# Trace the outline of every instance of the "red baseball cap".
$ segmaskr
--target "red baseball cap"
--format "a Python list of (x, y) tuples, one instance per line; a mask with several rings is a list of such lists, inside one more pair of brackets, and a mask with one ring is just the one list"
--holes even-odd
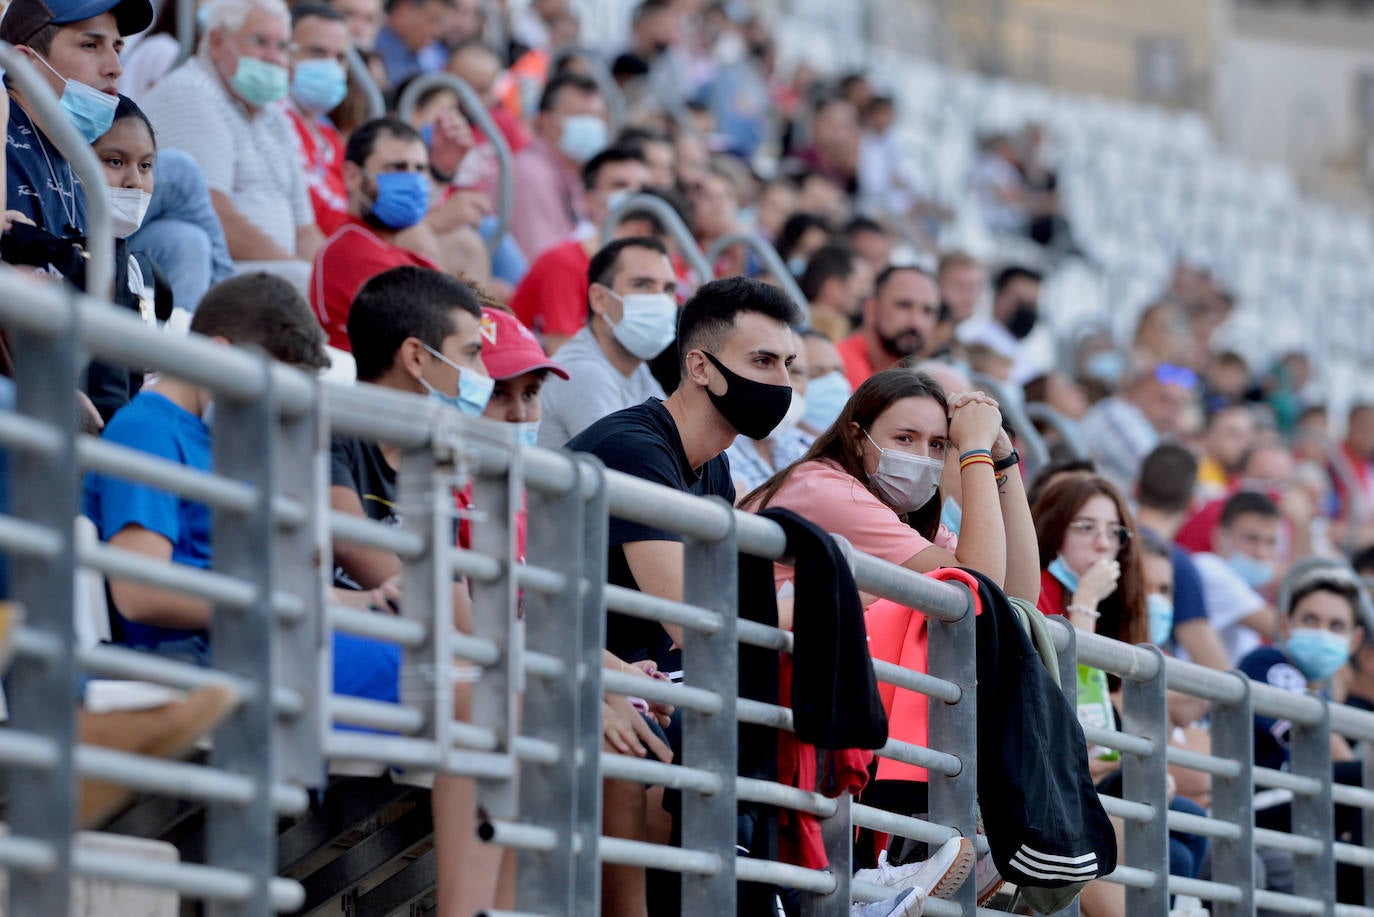
[(549, 370), (564, 379), (570, 378), (568, 372), (547, 356), (535, 335), (512, 314), (499, 309), (483, 308), (480, 330), (483, 341), (481, 356), (489, 375), (496, 380), (504, 380), (537, 370)]

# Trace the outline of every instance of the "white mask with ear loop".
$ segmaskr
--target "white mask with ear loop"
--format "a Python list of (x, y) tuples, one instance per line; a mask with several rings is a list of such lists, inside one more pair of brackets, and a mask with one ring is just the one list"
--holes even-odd
[(900, 515), (909, 513), (921, 508), (934, 497), (938, 489), (944, 466), (943, 460), (880, 447), (865, 430), (865, 437), (880, 451), (878, 468), (868, 477), (881, 500)]

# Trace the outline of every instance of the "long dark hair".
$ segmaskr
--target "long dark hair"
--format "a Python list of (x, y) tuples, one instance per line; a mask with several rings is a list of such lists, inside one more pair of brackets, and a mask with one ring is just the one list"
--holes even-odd
[[(807, 461), (828, 460), (833, 461), (872, 492), (858, 443), (850, 425), (855, 423), (864, 431), (870, 430), (876, 419), (898, 400), (911, 397), (923, 397), (933, 399), (948, 418), (948, 402), (943, 388), (929, 375), (907, 369), (892, 369), (877, 373), (859, 386), (831, 426), (817, 438), (807, 453), (794, 463), (776, 473), (763, 484), (745, 497), (740, 505), (755, 511), (767, 507), (797, 466)], [(903, 517), (905, 522), (930, 541), (936, 536), (940, 522), (941, 497), (938, 492), (925, 505)]]
[(1140, 537), (1124, 499), (1118, 489), (1104, 478), (1094, 474), (1074, 473), (1062, 477), (1045, 488), (1032, 508), (1042, 569), (1046, 569), (1061, 552), (1070, 524), (1088, 501), (1097, 496), (1104, 496), (1113, 501), (1122, 524), (1130, 534), (1117, 556), (1121, 571), (1116, 590), (1099, 605), (1100, 616), (1097, 633), (1130, 644), (1146, 642), (1148, 638), (1148, 619)]

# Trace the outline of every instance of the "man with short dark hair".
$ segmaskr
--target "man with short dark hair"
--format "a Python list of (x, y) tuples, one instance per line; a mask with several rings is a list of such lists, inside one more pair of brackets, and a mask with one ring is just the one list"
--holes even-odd
[[(0, 39), (15, 46), (58, 97), (65, 97), (67, 116), (88, 144), (93, 142), (110, 128), (118, 100), (115, 87), (122, 72), (119, 56), (126, 36), (145, 30), (153, 21), (153, 6), (146, 0), (47, 0), (13, 0), (0, 21)], [(42, 229), (58, 237), (77, 238), (88, 232), (85, 194), (67, 160), (38, 125), (21, 90), (12, 87), (6, 150), (6, 208), (22, 213)]]
[(838, 345), (851, 388), (855, 389), (876, 372), (895, 367), (901, 360), (920, 355), (934, 333), (939, 311), (939, 294), (934, 278), (923, 269), (914, 265), (899, 265), (886, 267), (876, 279), (873, 296), (864, 301), (864, 320), (860, 328)]
[(1205, 501), (1222, 496), (1230, 490), (1256, 440), (1257, 424), (1252, 406), (1245, 403), (1228, 403), (1213, 409), (1208, 416), (1201, 444), (1203, 453), (1198, 464), (1197, 481), (1200, 500)]
[(608, 133), (605, 102), (593, 81), (589, 77), (565, 73), (553, 78), (544, 89), (534, 121), (534, 138), (514, 159), (512, 177), (514, 193), (510, 230), (525, 256), (532, 260), (565, 238), (588, 216), (580, 169), (607, 145)]
[[(681, 310), (678, 347), (682, 372), (681, 385), (664, 402), (652, 398), (598, 420), (568, 443), (568, 449), (594, 454), (609, 467), (692, 495), (721, 497), (733, 504), (735, 494), (724, 452), (738, 435), (765, 438), (787, 413), (792, 397), (788, 368), (795, 358), (792, 326), (801, 321), (800, 310), (780, 289), (747, 278), (731, 278), (705, 283)], [(615, 518), (611, 519), (609, 582), (680, 602), (683, 595), (683, 552), (680, 535)], [(680, 670), (681, 628), (614, 614), (608, 615), (607, 648), (625, 661), (652, 659), (664, 673)]]
[(385, 4), (385, 23), (377, 33), (374, 49), (381, 58), (390, 87), (395, 88), (417, 74), (439, 71), (445, 65), (446, 52), (440, 40), (445, 19), (453, 6), (452, 0), (388, 0)]
[(350, 41), (345, 15), (321, 0), (309, 0), (292, 7), (293, 74), (287, 110), (298, 139), (299, 163), (306, 177), (316, 224), (325, 236), (330, 235), (347, 221), (348, 198), (343, 176), (344, 151), (342, 138), (337, 128), (328, 118), (328, 113), (342, 102), (348, 91), (346, 71)]
[(860, 316), (862, 307), (873, 286), (873, 276), (867, 265), (846, 243), (828, 243), (816, 250), (809, 258), (799, 280), (799, 285), (810, 306), (810, 324), (836, 341), (842, 340), (850, 333)]
[(1219, 670), (1230, 669), (1230, 661), (1218, 635), (1208, 619), (1206, 602), (1200, 575), (1191, 556), (1173, 541), (1192, 503), (1198, 461), (1191, 452), (1181, 445), (1167, 442), (1155, 448), (1143, 461), (1136, 493), (1138, 506), (1136, 521), (1141, 531), (1152, 533), (1168, 546), (1173, 574), (1172, 596), (1174, 613), (1171, 635), (1175, 646), (1182, 649), (1192, 661)]
[(641, 236), (614, 240), (592, 256), (585, 279), (585, 325), (556, 352), (559, 360), (569, 373), (570, 379), (549, 378), (542, 391), (543, 415), (538, 442), (541, 446), (557, 449), (605, 416), (652, 399), (663, 399), (665, 395), (646, 362), (662, 353), (674, 341), (678, 316), (675, 273), (662, 240)]
[(1194, 560), (1202, 580), (1209, 619), (1223, 641), (1232, 665), (1264, 641), (1277, 637), (1277, 615), (1260, 591), (1275, 583), (1280, 521), (1279, 510), (1272, 500), (1260, 493), (1241, 491), (1231, 496), (1223, 506), (1220, 522), (1212, 538), (1212, 551), (1195, 554)]
[(321, 247), (315, 258), (309, 288), (311, 304), (333, 347), (347, 351), (351, 346), (347, 328), (350, 307), (364, 282), (392, 268), (403, 266), (439, 269), (434, 260), (397, 244), (400, 233), (421, 221), (427, 209), (429, 196), (428, 153), (420, 134), (407, 124), (394, 118), (381, 118), (362, 125), (350, 137), (345, 151), (344, 178), (348, 193), (348, 220)]
[[(547, 250), (535, 260), (511, 299), (511, 309), (520, 320), (542, 338), (547, 352), (553, 353), (585, 324), (587, 318), (586, 305), (587, 270), (592, 256), (600, 246), (601, 226), (614, 198), (639, 192), (647, 182), (648, 168), (640, 151), (625, 147), (612, 147), (596, 155), (583, 167), (583, 184), (586, 192), (587, 220), (565, 240)], [(614, 235), (619, 238), (662, 234), (662, 228), (657, 219), (645, 214), (621, 222)]]

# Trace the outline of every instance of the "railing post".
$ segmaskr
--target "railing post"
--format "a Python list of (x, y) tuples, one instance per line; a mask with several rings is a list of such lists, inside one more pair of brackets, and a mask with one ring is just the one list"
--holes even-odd
[[(854, 834), (851, 818), (851, 795), (845, 791), (836, 800), (836, 810), (833, 815), (820, 820), (822, 837), (831, 872), (835, 879), (835, 888), (829, 895), (805, 894), (802, 898), (802, 917), (846, 917), (850, 913), (852, 896), (851, 887)], [(824, 753), (818, 750), (818, 757)]]
[(279, 444), (274, 456), (277, 492), (294, 497), (306, 514), (299, 523), (277, 525), (273, 575), (279, 591), (301, 598), (305, 613), (299, 620), (278, 620), (275, 637), (278, 650), (273, 656), (276, 684), (301, 696), (302, 711), (288, 720), (279, 720), (276, 727), (280, 738), (279, 778), (306, 786), (318, 786), (325, 778), (321, 721), (328, 721), (328, 691), (323, 691), (317, 669), (300, 664), (300, 660), (313, 658), (324, 634), (323, 599), (332, 580), (332, 571), (324, 559), (330, 556), (328, 525), (328, 438), (321, 408), (321, 390), (317, 384), (310, 408), (298, 415), (282, 417), (278, 423)]
[[(1362, 786), (1367, 788), (1374, 787), (1374, 742), (1365, 741), (1360, 743), (1360, 758), (1362, 762)], [(1364, 808), (1361, 812), (1363, 842), (1367, 847), (1374, 839), (1374, 809)], [(1363, 870), (1365, 902), (1374, 905), (1374, 868), (1367, 867)]]
[(581, 841), (573, 860), (573, 917), (598, 917), (601, 911), (599, 843), (602, 820), (602, 783), (600, 765), (602, 741), (602, 652), (605, 645), (606, 613), (604, 590), (608, 569), (608, 496), (604, 466), (590, 455), (577, 456), (581, 480), (592, 482), (584, 491), (585, 499), (581, 528), (583, 547), (583, 579), (577, 646), (576, 746), (570, 767), (576, 769), (574, 836)]
[(1167, 718), (1165, 671), (1162, 653), (1154, 646), (1144, 645), (1136, 647), (1150, 653), (1156, 660), (1156, 672), (1148, 681), (1136, 681), (1123, 676), (1123, 732), (1148, 739), (1154, 744), (1155, 753), (1146, 758), (1122, 751), (1123, 799), (1150, 803), (1156, 812), (1148, 824), (1128, 818), (1125, 827), (1125, 852), (1128, 865), (1154, 872), (1157, 881), (1148, 889), (1128, 887), (1126, 893), (1126, 911), (1133, 914), (1163, 914), (1168, 912), (1169, 848), (1167, 818), (1167, 744), (1169, 733)]
[(1304, 726), (1294, 722), (1291, 728), (1289, 746), (1291, 771), (1295, 774), (1312, 778), (1320, 783), (1321, 791), (1314, 795), (1294, 794), (1291, 806), (1292, 815), (1291, 834), (1316, 839), (1322, 842), (1320, 852), (1314, 856), (1294, 853), (1294, 890), (1297, 895), (1312, 898), (1322, 903), (1324, 917), (1334, 917), (1335, 909), (1334, 810), (1333, 806), (1330, 713), (1326, 700), (1318, 694), (1309, 694), (1321, 704), (1321, 717), (1315, 725)]
[(1249, 917), (1255, 913), (1254, 892), (1255, 888), (1254, 801), (1253, 766), (1254, 723), (1249, 679), (1238, 673), (1233, 673), (1242, 688), (1241, 697), (1233, 704), (1213, 702), (1210, 709), (1212, 755), (1236, 761), (1240, 769), (1235, 777), (1212, 776), (1212, 811), (1223, 815), (1239, 827), (1239, 837), (1233, 841), (1219, 836), (1210, 840), (1213, 881), (1233, 885), (1239, 890), (1240, 898), (1236, 903), (1211, 902), (1213, 917)]
[(245, 872), (255, 879), (252, 894), (241, 903), (215, 902), (208, 910), (215, 917), (247, 917), (271, 913), (269, 883), (276, 871), (276, 815), (270, 790), (277, 776), (279, 755), (273, 697), (278, 662), (272, 657), (283, 649), (272, 640), (280, 625), (273, 605), (278, 541), (272, 508), (279, 448), (276, 401), (269, 362), (264, 357), (261, 371), (267, 387), (262, 397), (248, 400), (217, 396), (212, 444), (215, 473), (251, 484), (258, 490), (258, 503), (247, 516), (214, 511), (212, 535), (214, 570), (255, 584), (256, 596), (253, 607), (241, 611), (216, 607), (211, 617), (211, 657), (215, 668), (238, 676), (256, 688), (218, 731), (209, 761), (213, 767), (253, 778), (259, 790), (249, 804), (211, 803), (208, 809), (207, 848), (209, 864)]
[(581, 632), (581, 581), (584, 570), (585, 539), (568, 536), (584, 528), (580, 480), (568, 494), (554, 495), (528, 490), (528, 562), (560, 573), (567, 578), (563, 590), (554, 596), (528, 590), (524, 597), (527, 648), (559, 658), (567, 668), (558, 678), (528, 677), (524, 699), (523, 733), (556, 742), (560, 752), (557, 764), (525, 763), (521, 769), (520, 820), (552, 829), (558, 833), (558, 846), (550, 853), (521, 850), (518, 863), (517, 909), (525, 913), (572, 914), (575, 905), (573, 841), (578, 803), (577, 793), (580, 711), (579, 668), (584, 659), (579, 640), (568, 638)]
[(398, 510), (403, 528), (422, 537), (427, 549), (422, 556), (409, 560), (403, 565), (401, 615), (424, 625), (428, 640), (417, 646), (403, 649), (398, 696), (404, 705), (418, 709), (424, 716), (424, 726), (415, 736), (437, 742), (445, 741), (451, 731), (444, 726), (454, 718), (454, 705), (450, 679), (443, 674), (453, 669), (452, 645), (454, 573), (447, 565), (448, 547), (452, 540), (452, 474), (437, 464), (432, 444), (403, 452), (398, 470)]
[(54, 744), (54, 760), (48, 769), (8, 767), (8, 817), (10, 834), (51, 844), (54, 860), (53, 870), (41, 873), (15, 869), (9, 871), (9, 914), (68, 914), (70, 879), (70, 843), (74, 832), (77, 785), (74, 764), (79, 675), (75, 654), (74, 613), (74, 521), (79, 511), (80, 477), (75, 455), (73, 391), (81, 360), (76, 329), (80, 317), (68, 299), (70, 324), (64, 332), (52, 338), (11, 328), (18, 414), (52, 426), (62, 434), (61, 450), (49, 457), (18, 448), (10, 451), (12, 515), (48, 529), (60, 540), (61, 548), (52, 558), (29, 557), (10, 560), (14, 599), (26, 608), (26, 626), (52, 641), (52, 654), (44, 658), (18, 654), (8, 674), (10, 726), (42, 736)]
[[(683, 717), (683, 764), (709, 770), (722, 775), (722, 789), (712, 796), (685, 790), (682, 795), (682, 847), (721, 854), (720, 870), (713, 876), (685, 875), (682, 881), (682, 914), (686, 917), (711, 917), (735, 910), (737, 821), (735, 782), (738, 756), (738, 726), (735, 706), (738, 691), (737, 592), (738, 559), (733, 513), (729, 514), (728, 532), (718, 541), (709, 543), (687, 538), (684, 544), (684, 601), (719, 613), (723, 625), (714, 635), (690, 631), (684, 636), (683, 665), (687, 684), (717, 691), (722, 699), (721, 710), (712, 716), (685, 710)], [(724, 500), (710, 498), (721, 507), (731, 509)]]
[(473, 552), (499, 561), (499, 574), (492, 580), (473, 579), (470, 585), (472, 608), (472, 636), (493, 642), (500, 652), (497, 662), (483, 671), (482, 676), (472, 687), (471, 724), (491, 730), (497, 738), (496, 753), (507, 755), (512, 769), (504, 778), (477, 780), (477, 804), (487, 819), (515, 819), (518, 812), (517, 775), (518, 766), (513, 752), (518, 714), (517, 695), (524, 690), (523, 627), (516, 613), (518, 591), (515, 578), (516, 538), (515, 518), (521, 507), (522, 454), (515, 446), (512, 426), (499, 424), (501, 436), (495, 435), (495, 429), (466, 424), (462, 436), (471, 439), (482, 439), (505, 450), (509, 458), (505, 470), (494, 474), (486, 470), (474, 474), (471, 481), (472, 492), (471, 547)]
[[(959, 757), (962, 765), (959, 775), (951, 777), (930, 771), (930, 817), (933, 822), (950, 826), (972, 841), (976, 837), (977, 751), (977, 677), (974, 596), (963, 587), (968, 596), (968, 610), (959, 621), (946, 622), (933, 618), (928, 620), (930, 674), (957, 684), (961, 692), (959, 702), (954, 705), (930, 701), (929, 746)], [(975, 914), (978, 883), (971, 879), (962, 885), (953, 900), (962, 906), (967, 917)]]

